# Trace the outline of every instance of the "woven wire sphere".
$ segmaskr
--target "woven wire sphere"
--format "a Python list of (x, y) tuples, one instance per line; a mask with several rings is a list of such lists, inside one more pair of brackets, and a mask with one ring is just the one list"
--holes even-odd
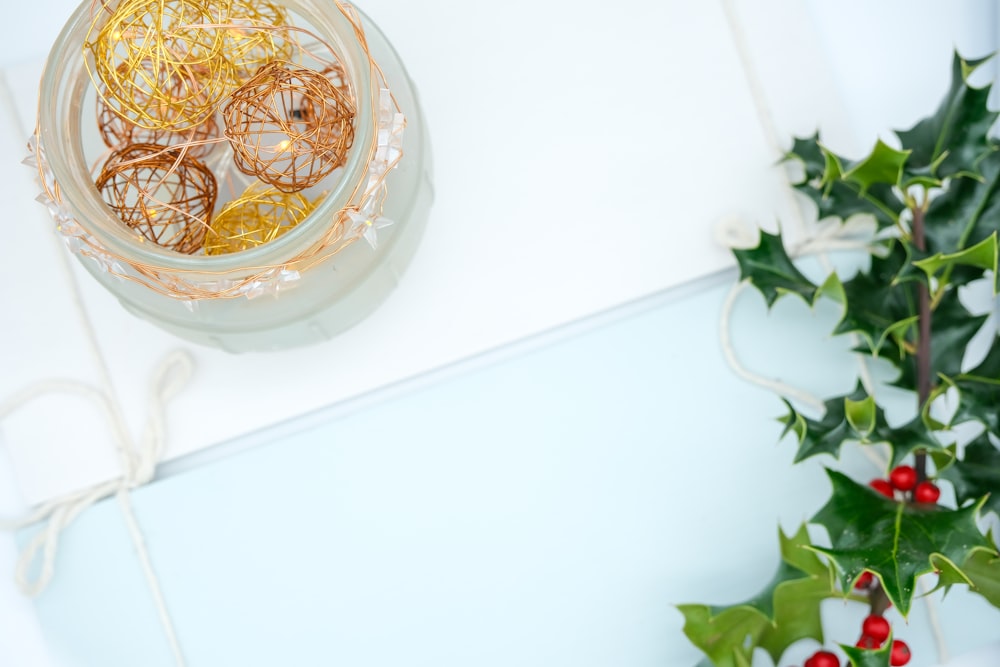
[(204, 240), (204, 252), (209, 255), (217, 255), (243, 251), (272, 241), (293, 228), (315, 209), (316, 204), (299, 193), (285, 193), (263, 183), (257, 182), (248, 187), (239, 197), (227, 203), (214, 218)]
[[(170, 131), (184, 130), (199, 125), (214, 114), (221, 100), (231, 88), (233, 66), (223, 53), (227, 42), (223, 32), (207, 26), (225, 23), (229, 17), (230, 1), (223, 0), (125, 0), (111, 15), (87, 46), (93, 55), (93, 62), (88, 58), (86, 62), (100, 94), (108, 106), (121, 117), (142, 128)], [(91, 29), (90, 39), (104, 13), (99, 12)]]
[(254, 176), (284, 192), (297, 192), (316, 184), (344, 163), (354, 136), (355, 105), (348, 93), (319, 72), (278, 61), (265, 65), (245, 84), (232, 93), (230, 100), (222, 109), (225, 126), (225, 134), (233, 148), (236, 166), (243, 173)]
[[(106, 101), (106, 95), (98, 94), (96, 102), (96, 114), (98, 127), (104, 143), (111, 148), (118, 148), (133, 144), (147, 144), (174, 145), (182, 143), (207, 141), (220, 136), (219, 127), (215, 113), (199, 124), (191, 127), (178, 127), (173, 131), (161, 128), (155, 129), (140, 127), (118, 114)], [(215, 143), (200, 143), (188, 147), (188, 155), (200, 158), (207, 156), (215, 147)], [(175, 76), (172, 86), (168, 92), (180, 93), (183, 88), (183, 81)], [(149, 73), (152, 69), (152, 64), (147, 59), (136, 65)], [(124, 63), (119, 66), (119, 73), (123, 76), (128, 65)]]
[(201, 249), (217, 196), (217, 180), (206, 166), (180, 149), (151, 144), (134, 144), (111, 152), (95, 183), (104, 200), (124, 224), (140, 233), (145, 238), (163, 247), (182, 253), (191, 254)]
[(295, 45), (285, 28), (290, 24), (288, 13), (284, 8), (267, 0), (232, 0), (226, 28), (221, 28), (225, 42), (224, 52), (231, 65), (232, 87), (238, 87), (252, 77), (263, 65), (276, 60), (291, 60), (295, 51)]

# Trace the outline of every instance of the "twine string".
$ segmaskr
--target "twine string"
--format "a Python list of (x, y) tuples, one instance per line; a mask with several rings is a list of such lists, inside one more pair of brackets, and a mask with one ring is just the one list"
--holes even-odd
[[(26, 545), (19, 556), (15, 572), (15, 582), (24, 594), (35, 597), (45, 590), (54, 576), (56, 555), (62, 534), (84, 511), (103, 499), (116, 497), (170, 649), (177, 667), (185, 667), (186, 661), (143, 535), (133, 511), (129, 491), (153, 480), (157, 464), (163, 457), (166, 440), (165, 408), (167, 403), (185, 387), (193, 372), (193, 360), (187, 352), (179, 350), (167, 355), (152, 373), (147, 400), (147, 420), (137, 446), (132, 444), (119, 406), (110, 394), (85, 383), (63, 379), (44, 380), (25, 388), (0, 404), (0, 422), (27, 404), (51, 394), (68, 394), (82, 397), (92, 402), (106, 417), (111, 426), (114, 446), (123, 474), (119, 477), (43, 503), (20, 520), (0, 520), (0, 529), (13, 531), (44, 522), (44, 526)], [(31, 572), (37, 567), (38, 574), (32, 578)]]
[[(107, 394), (85, 383), (60, 379), (44, 380), (28, 387), (0, 404), (0, 421), (31, 402), (52, 394), (69, 394), (86, 398), (104, 414), (111, 426), (115, 450), (123, 473), (121, 477), (80, 490), (42, 504), (22, 519), (0, 521), (0, 529), (15, 530), (43, 522), (45, 527), (28, 542), (18, 560), (16, 578), (18, 586), (26, 595), (37, 596), (47, 587), (53, 577), (55, 558), (62, 533), (82, 512), (104, 498), (144, 485), (154, 477), (156, 465), (163, 456), (165, 443), (164, 405), (186, 384), (192, 373), (193, 365), (190, 355), (182, 351), (175, 351), (164, 358), (153, 373), (147, 403), (147, 421), (137, 447), (133, 447), (117, 406)], [(37, 576), (31, 577), (31, 571), (39, 564)]]

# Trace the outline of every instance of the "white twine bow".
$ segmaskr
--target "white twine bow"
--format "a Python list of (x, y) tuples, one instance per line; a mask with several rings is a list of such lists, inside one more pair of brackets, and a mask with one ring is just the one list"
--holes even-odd
[[(156, 467), (163, 455), (165, 440), (164, 408), (166, 403), (182, 389), (192, 375), (193, 363), (189, 353), (176, 351), (166, 356), (154, 371), (150, 384), (147, 422), (137, 446), (133, 446), (119, 408), (108, 393), (82, 382), (62, 379), (46, 380), (25, 388), (0, 404), (0, 421), (27, 404), (48, 394), (73, 394), (90, 400), (107, 416), (113, 431), (115, 447), (122, 467), (122, 476), (44, 503), (24, 518), (14, 521), (0, 521), (0, 529), (15, 530), (46, 521), (45, 526), (24, 548), (19, 558), (16, 573), (17, 584), (26, 595), (35, 596), (44, 590), (53, 577), (56, 552), (62, 532), (85, 510), (100, 500), (146, 484), (154, 477)], [(37, 577), (31, 578), (31, 570), (40, 557), (41, 561)]]

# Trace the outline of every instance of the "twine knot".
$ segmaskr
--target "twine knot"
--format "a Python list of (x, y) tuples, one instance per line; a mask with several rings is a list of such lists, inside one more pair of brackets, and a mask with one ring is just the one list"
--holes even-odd
[[(144, 485), (152, 480), (165, 448), (165, 406), (187, 383), (193, 372), (193, 360), (187, 352), (178, 350), (167, 355), (154, 370), (149, 386), (147, 420), (141, 436), (135, 445), (130, 439), (119, 409), (109, 393), (85, 383), (66, 379), (50, 379), (29, 386), (0, 404), (0, 421), (27, 404), (49, 394), (73, 394), (88, 399), (102, 411), (110, 422), (123, 473), (121, 477), (101, 483), (44, 503), (22, 519), (14, 521), (0, 521), (0, 529), (15, 530), (45, 521), (44, 527), (24, 548), (19, 556), (16, 572), (17, 586), (28, 596), (38, 596), (52, 580), (58, 543), (64, 530), (84, 511), (99, 501)], [(37, 564), (37, 576), (31, 576)]]

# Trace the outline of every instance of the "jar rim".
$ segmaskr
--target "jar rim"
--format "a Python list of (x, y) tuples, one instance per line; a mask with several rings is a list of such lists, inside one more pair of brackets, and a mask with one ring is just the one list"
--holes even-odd
[(162, 270), (203, 273), (224, 273), (243, 270), (250, 271), (277, 265), (315, 244), (316, 238), (336, 223), (336, 214), (348, 204), (358, 185), (367, 175), (368, 163), (376, 137), (376, 112), (372, 65), (366, 46), (357, 33), (356, 27), (336, 3), (322, 3), (315, 0), (281, 0), (284, 7), (298, 15), (334, 48), (352, 85), (356, 107), (354, 139), (337, 183), (310, 214), (291, 230), (266, 244), (226, 255), (186, 255), (149, 243), (137, 243), (136, 238), (106, 205), (94, 186), (84, 153), (80, 130), (83, 119), (83, 100), (91, 80), (86, 68), (84, 43), (92, 22), (92, 1), (83, 0), (61, 31), (45, 65), (40, 87), (37, 133), (47, 153), (47, 161), (65, 203), (81, 226), (109, 251), (127, 258), (129, 262)]

